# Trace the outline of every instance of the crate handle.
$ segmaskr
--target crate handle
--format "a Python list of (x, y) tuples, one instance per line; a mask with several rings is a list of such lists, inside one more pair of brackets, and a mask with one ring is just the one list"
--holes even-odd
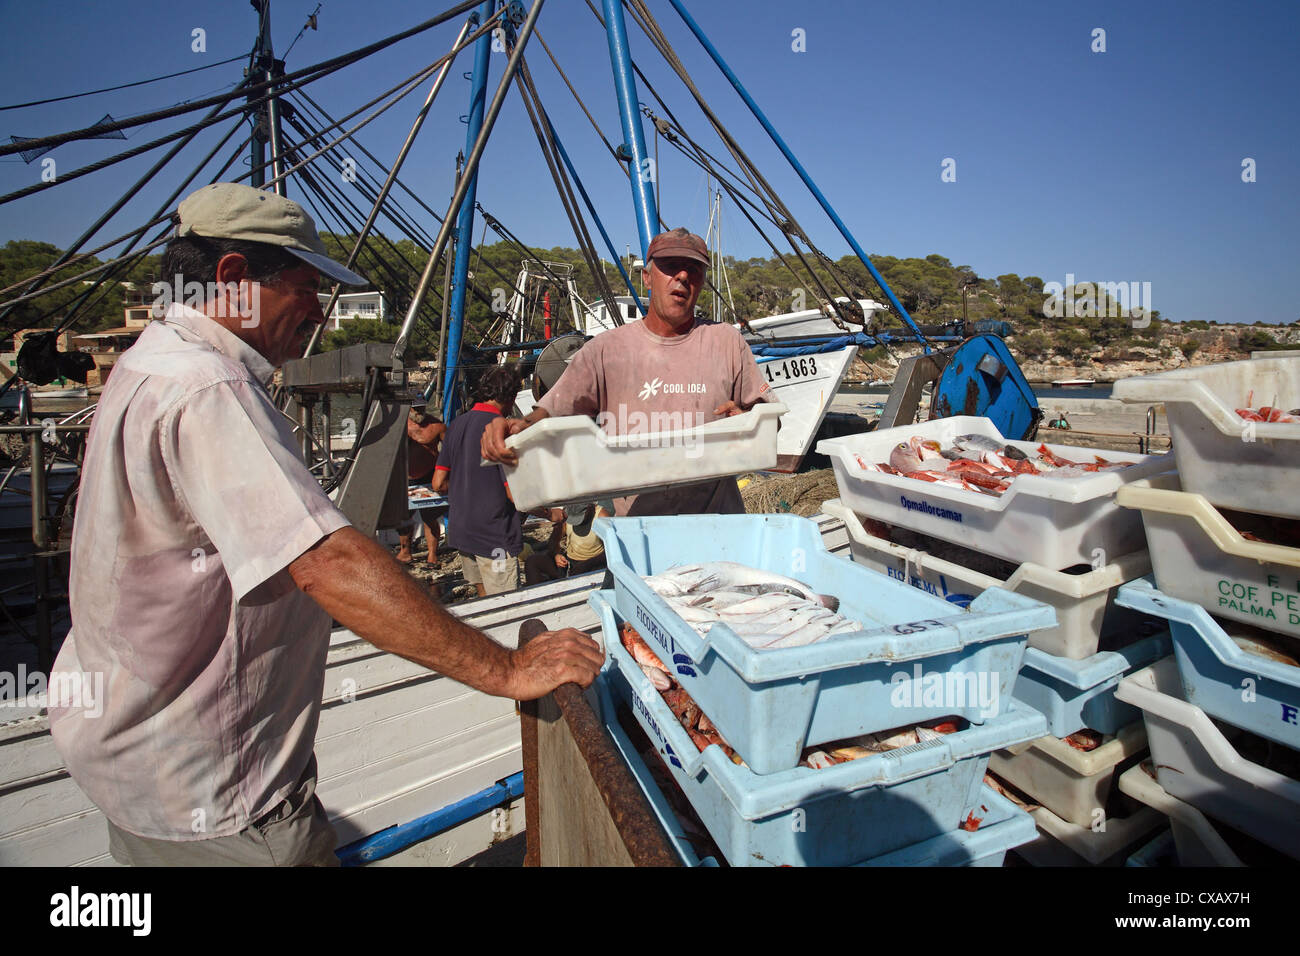
[[(662, 704), (659, 694), (641, 669), (622, 646), (618, 638), (618, 627), (612, 604), (603, 592), (593, 592), (588, 601), (599, 613), (606, 631), (606, 653), (624, 675), (634, 695), (648, 713)], [(667, 726), (661, 726), (658, 719), (653, 723), (658, 727), (672, 753), (665, 755), (675, 760), (688, 776), (695, 777), (699, 772), (705, 756), (675, 720), (666, 722)]]

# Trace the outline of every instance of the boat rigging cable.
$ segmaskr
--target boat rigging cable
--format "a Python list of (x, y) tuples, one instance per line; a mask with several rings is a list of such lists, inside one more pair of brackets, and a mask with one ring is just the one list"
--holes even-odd
[[(61, 264), (56, 264), (0, 290), (1, 295), (38, 279), (42, 281), (55, 273), (84, 261), (98, 252), (129, 240), (129, 244), (121, 254), (82, 273), (54, 284), (0, 303), (0, 308), (9, 307), (78, 282), (113, 267), (126, 259), (136, 257), (130, 251), (136, 241), (153, 226), (171, 222), (171, 214), (167, 211), (157, 214), (140, 227), (69, 259)], [(216, 154), (241, 127), (237, 122), (199, 164), (191, 174), (171, 195), (163, 205), (164, 210), (171, 210), (171, 205), (202, 168), (208, 164)], [(144, 252), (166, 241), (170, 232), (169, 228), (161, 238), (150, 243), (140, 252)], [(242, 143), (237, 152), (242, 152)]]
[[(526, 62), (521, 58), (515, 79), (526, 111), (559, 194), (585, 262), (597, 284), (597, 288), (613, 321), (621, 326), (623, 321), (596, 252), (584, 219), (577, 207), (577, 201), (565, 169), (556, 162), (558, 141), (542, 107), (528, 72)], [(539, 113), (547, 121), (544, 129), (539, 121)]]
[(190, 74), (229, 64), (247, 58), (247, 54), (239, 54), (225, 60), (152, 78), (100, 89), (11, 105), (0, 106), (0, 111), (4, 111), (54, 103), (135, 87)]
[[(913, 332), (928, 354), (931, 350), (931, 345), (865, 252), (796, 158), (792, 152), (713, 45), (679, 0), (668, 1), (727, 79), (809, 190), (858, 258), (877, 282), (898, 315)], [(642, 7), (645, 15), (650, 17), (643, 0), (628, 0)]]
[[(452, 214), (461, 208), (471, 185), (475, 182), (478, 165), (528, 39), (531, 35), (544, 0), (534, 0), (510, 55), (502, 78), (484, 117), (483, 124), (466, 160), (465, 170), (457, 187), (425, 268), (421, 275), (415, 296), (395, 343), (392, 356), (394, 364), (400, 362), (404, 354), (420, 305), (430, 281), (432, 272), (447, 246), (454, 223)], [(459, 354), (460, 330), (458, 325), (448, 343), (448, 354)]]
[[(264, 84), (241, 83), (223, 97), (217, 97), (220, 101), (201, 123), (156, 141), (88, 166), (62, 175), (54, 182), (39, 184), (45, 189), (100, 169), (147, 150), (175, 138), (184, 138), (165, 156), (130, 190), (68, 249), (62, 255), (50, 269), (59, 268), (77, 248), (115, 214), (147, 182), (203, 129), (219, 122), (224, 118), (237, 115), (241, 117), (251, 111), (252, 107), (276, 96), (274, 89), (262, 97), (249, 100), (244, 108), (224, 114), (216, 115), (224, 104), (239, 94), (241, 90), (251, 89)], [(408, 94), (429, 74), (441, 64), (450, 62), (461, 47), (459, 46), (449, 54), (408, 80), (404, 81), (356, 110), (334, 125), (339, 125), (395, 91), (409, 84), (409, 88), (393, 99), (353, 128), (352, 133), (364, 126)], [(336, 66), (296, 85), (292, 84), (286, 86), (282, 92), (294, 89), (352, 62), (345, 56), (328, 62), (345, 61), (340, 66)], [(59, 327), (59, 332), (73, 321), (77, 315), (77, 306), (84, 302), (94, 291), (94, 288), (81, 297), (69, 311), (69, 315)], [(264, 163), (257, 169), (263, 169), (268, 165), (277, 165), (280, 160), (280, 152), (273, 151), (272, 159), (268, 163)], [(0, 205), (29, 191), (21, 190), (0, 198)], [(475, 36), (477, 37), (490, 28), (490, 23), (500, 15), (491, 19)], [(170, 209), (170, 204), (181, 193), (179, 189), (169, 200), (164, 208)], [(42, 282), (33, 280), (27, 291), (34, 291)], [(289, 171), (285, 171), (275, 178), (273, 182), (282, 181)], [(236, 181), (252, 176), (258, 170), (251, 170), (246, 174), (240, 177)], [(0, 319), (9, 314), (12, 309), (12, 304), (0, 314)], [(307, 71), (299, 71), (289, 76), (298, 76), (310, 71), (310, 67)], [(317, 158), (313, 156), (298, 167)], [(345, 136), (329, 145), (332, 147)], [(146, 225), (141, 231), (148, 228)]]
[[(412, 220), (395, 213), (394, 208), (405, 215), (403, 207), (395, 200), (391, 200), (383, 205), (383, 213), (398, 227), (424, 246), (423, 252), (432, 247), (433, 238)], [(367, 244), (367, 251), (372, 257), (372, 261), (389, 276), (393, 286), (409, 290), (409, 281), (406, 276), (395, 275), (387, 261), (374, 255)], [(421, 266), (411, 260), (407, 254), (389, 240), (383, 233), (379, 231), (378, 237), (401, 261), (410, 266), (413, 273), (418, 274)], [(396, 184), (414, 197), (416, 202), (432, 216), (439, 224), (443, 218), (435, 212), (417, 195), (411, 192), (399, 178)], [(368, 198), (366, 179), (371, 174), (359, 163), (356, 168), (359, 177), (355, 183)], [(486, 265), (498, 278), (513, 290), (518, 291), (510, 277), (503, 273), (491, 262), (487, 260)], [(491, 299), (475, 285), (469, 284), (469, 291), (481, 302), (491, 308)], [(352, 140), (360, 151), (377, 165), (383, 166), (358, 140)], [(316, 107), (316, 111), (328, 119), (328, 114), (300, 90), (295, 98), (303, 98)], [(327, 160), (337, 170), (341, 171), (342, 167), (333, 156), (327, 156)], [(345, 231), (356, 232), (355, 228), (349, 226)], [(537, 254), (525, 249), (530, 257)], [(306, 118), (300, 114), (299, 119), (306, 123)]]
[[(110, 261), (119, 267), (103, 273), (81, 297), (67, 306), (53, 306), (34, 320), (33, 324), (39, 327), (61, 310), (66, 312), (64, 325), (69, 325), (80, 317), (81, 313), (96, 308), (116, 287), (112, 284), (118, 276), (129, 274), (149, 254), (149, 250), (168, 241), (172, 235), (171, 203), (211, 160), (224, 142), (228, 141), (228, 135), (197, 166), (162, 207), (162, 211), (134, 232), (114, 239), (84, 255), (89, 255), (130, 238), (128, 250), (153, 226), (164, 223), (164, 228), (145, 246), (133, 253), (121, 255)], [(220, 181), (227, 171), (242, 155), (252, 137), (246, 137), (208, 183)], [(10, 334), (18, 329), (15, 325), (3, 334)], [(241, 124), (235, 124), (231, 131), (239, 129)], [(1, 395), (6, 387), (0, 387)]]
[[(622, 172), (630, 178), (631, 174), (630, 166), (610, 144), (608, 139), (594, 119), (582, 99), (569, 81), (567, 76), (543, 40), (539, 30), (538, 38), (552, 63), (577, 103), (592, 125), (594, 130), (618, 165)], [(632, 281), (622, 266), (622, 260), (601, 225), (601, 231), (609, 248), (613, 261), (619, 265), (619, 269), (639, 309), (644, 313), (644, 307)], [(600, 222), (590, 201), (581, 185), (573, 166), (561, 143), (560, 152), (571, 174), (578, 183), (581, 192), (599, 227)], [(716, 295), (721, 296), (721, 291), (714, 283), (713, 279), (706, 275), (705, 284)], [(634, 61), (632, 67), (648, 88), (649, 84)], [(669, 228), (662, 218), (658, 216), (659, 230), (665, 230)], [(603, 26), (603, 20), (597, 12), (597, 18)], [(658, 214), (658, 199), (656, 195), (656, 214)], [(552, 126), (552, 135), (556, 135)]]
[[(179, 142), (160, 159), (131, 187), (89, 227), (56, 259), (55, 266), (65, 263), (74, 254), (141, 190), (154, 176), (192, 140), (199, 130), (195, 129)], [(200, 126), (215, 123), (215, 116), (221, 107), (215, 105)], [(25, 291), (34, 291), (44, 283), (34, 280)], [(0, 321), (8, 316), (12, 310), (11, 306), (0, 313)], [(166, 210), (161, 209), (154, 215), (159, 215)], [(57, 182), (62, 183), (66, 177), (61, 177)], [(237, 86), (234, 92), (237, 93), (241, 86)], [(0, 205), (5, 201), (0, 198)]]
[[(417, 84), (434, 69), (438, 67), (439, 63), (444, 64), (444, 76), (445, 74), (445, 65), (451, 62), (452, 56), (469, 41), (461, 41), (453, 52), (436, 63), (417, 74), (411, 79), (399, 84), (395, 87), (377, 97), (353, 112), (343, 119), (332, 124), (331, 128), (341, 125), (349, 119), (393, 92), (408, 84), (412, 84), (410, 88), (373, 113), (346, 134), (327, 146), (327, 150), (368, 123), (394, 104), (412, 90), (414, 89), (414, 85)], [(190, 177), (172, 194), (164, 205), (164, 210), (170, 210), (171, 205), (197, 173), (212, 157), (239, 127), (240, 123), (237, 122), (226, 136), (200, 165)], [(29, 277), (23, 281), (31, 284), (37, 280), (43, 281), (44, 278), (67, 265), (67, 262), (57, 262), (39, 276), (33, 277)], [(70, 311), (68, 317), (60, 326), (59, 332), (78, 317), (76, 306), (85, 301), (96, 289), (92, 288), (82, 298), (78, 303), (74, 303), (74, 307)], [(324, 150), (321, 151), (312, 156), (300, 163), (292, 169), (286, 171), (278, 176), (272, 182), (278, 181), (283, 179), (291, 172), (298, 170), (307, 163), (312, 161), (318, 157)], [(162, 220), (167, 217), (163, 215), (148, 223), (135, 233), (136, 239), (154, 223)], [(476, 38), (492, 28), (492, 23), (499, 19), (499, 15), (494, 17), (479, 31), (473, 36)], [(20, 301), (34, 297), (30, 294), (18, 298), (9, 302), (0, 304), (10, 306)], [(163, 237), (150, 244), (144, 251), (147, 252), (148, 249), (160, 244), (166, 240), (167, 237), (165, 233)], [(51, 291), (55, 288), (61, 287), (70, 284), (79, 279), (72, 279), (59, 284), (58, 286), (48, 288), (41, 291)], [(92, 274), (100, 269), (107, 267), (110, 264), (105, 264), (100, 266), (85, 275)], [(242, 179), (247, 178), (253, 174), (252, 170), (237, 178)], [(261, 169), (277, 161), (274, 156), (273, 159), (267, 163), (262, 164)], [(177, 150), (173, 150), (162, 162), (164, 163), (174, 155)], [(104, 219), (112, 215), (120, 205), (111, 210), (105, 215)], [(186, 142), (179, 145), (177, 149), (184, 146), (193, 136), (186, 138)], [(125, 255), (117, 257), (119, 258), (113, 262), (119, 262), (125, 259)], [(97, 226), (88, 231), (88, 235), (94, 232)], [(132, 261), (138, 261), (140, 257), (134, 256)], [(229, 167), (229, 163), (222, 169)], [(158, 168), (161, 168), (162, 163), (160, 163)], [(99, 248), (104, 248), (108, 246), (102, 246)], [(36, 295), (42, 294), (39, 291)], [(106, 245), (111, 245), (115, 243), (110, 243)]]
[(395, 43), (425, 31), (467, 11), (478, 5), (478, 0), (463, 0), (450, 9), (409, 29), (350, 52), (285, 75), (276, 79), (241, 85), (239, 90), (199, 100), (192, 103), (155, 111), (106, 124), (24, 141), (20, 144), (0, 146), (0, 156), (10, 155), (18, 151), (57, 145), (97, 134), (130, 128), (215, 105), (223, 105), (239, 92), (264, 94), (259, 100), (249, 102), (252, 106), (277, 94), (273, 88), (280, 87), (282, 91), (297, 88), (367, 57)]
[[(661, 123), (647, 107), (643, 107), (643, 112), (655, 123), (657, 131), (689, 159), (694, 162), (706, 172), (715, 175), (727, 191), (729, 196), (739, 205), (743, 202), (752, 206), (761, 215), (779, 228), (790, 242), (797, 256), (800, 252), (794, 245), (791, 229), (791, 219), (779, 217), (778, 209), (784, 209), (778, 197), (768, 198), (755, 182), (756, 168), (753, 173), (746, 171), (745, 175), (749, 182), (748, 189), (763, 202), (767, 209), (762, 209), (756, 204), (741, 195), (720, 173), (719, 169), (726, 170), (730, 175), (736, 176), (731, 170), (705, 150), (687, 134), (666, 103), (637, 64), (633, 60), (632, 67), (641, 81), (671, 120), (676, 131), (699, 155), (692, 157)], [(688, 88), (695, 96), (697, 103), (710, 121), (721, 139), (731, 152), (743, 169), (753, 169), (752, 165), (709, 108), (696, 88), (678, 59), (674, 64), (675, 57), (665, 39), (662, 46), (656, 41), (656, 27), (652, 28), (638, 18), (638, 23), (647, 36), (678, 74)], [(774, 254), (799, 282), (806, 279), (787, 261), (775, 244), (771, 241), (744, 208), (742, 212)], [(822, 291), (823, 297), (838, 314), (840, 306), (825, 289), (819, 277), (809, 269), (809, 276), (813, 283)], [(599, 24), (604, 28), (604, 20), (591, 1), (587, 0), (587, 5)], [(851, 300), (857, 297), (847, 289), (833, 270), (829, 270), (840, 287)], [(722, 293), (711, 280), (707, 280), (707, 286), (719, 297)], [(816, 249), (800, 229), (799, 234), (812, 250)], [(841, 315), (840, 320), (853, 320)], [(638, 11), (633, 10), (634, 17), (638, 17)], [(828, 257), (822, 256), (825, 261), (829, 262)], [(575, 91), (574, 95), (582, 104)], [(587, 112), (584, 104), (583, 109)]]
[(811, 248), (812, 244), (806, 233), (773, 189), (709, 106), (642, 0), (625, 0), (625, 4), (632, 12), (647, 37), (682, 81), (718, 135), (741, 168), (756, 194), (768, 205), (774, 216), (779, 216), (779, 226), (787, 236), (795, 253), (800, 259), (830, 307), (844, 323), (848, 324), (852, 320), (842, 312), (842, 307), (826, 289), (820, 279), (804, 259), (794, 242), (796, 236)]

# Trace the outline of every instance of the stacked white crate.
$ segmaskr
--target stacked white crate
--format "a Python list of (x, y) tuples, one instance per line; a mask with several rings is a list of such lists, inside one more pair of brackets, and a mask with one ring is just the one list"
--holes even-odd
[[(1106, 621), (1115, 632), (1134, 623), (1112, 604), (1118, 586), (1151, 570), (1138, 523), (1116, 506), (1113, 495), (1128, 482), (1163, 473), (1173, 466), (1167, 458), (1106, 452), (1108, 460), (1129, 462), (1131, 467), (1072, 481), (1022, 476), (999, 498), (873, 471), (865, 465), (888, 460), (891, 447), (915, 435), (949, 444), (958, 435), (974, 433), (1005, 442), (988, 418), (955, 417), (915, 426), (823, 441), (817, 449), (832, 459), (841, 498), (823, 505), (825, 512), (846, 521), (853, 560), (961, 605), (990, 586), (1004, 587), (1056, 607), (1059, 626), (1033, 635), (1015, 695), (1047, 713), (1052, 735), (1043, 744), (1071, 750), (1060, 738), (1084, 728), (1084, 709), (1127, 743), (1108, 735), (1100, 759), (1079, 755), (1096, 770), (1082, 770), (1057, 760), (1041, 761), (1032, 749), (994, 755), (994, 763), (1036, 791), (1029, 795), (1044, 805), (1038, 816), (1040, 832), (1080, 863), (1112, 859), (1160, 822), (1149, 811), (1094, 827), (1071, 812), (1085, 790), (1110, 791), (1116, 765), (1131, 755), (1136, 711), (1114, 701), (1114, 688), (1122, 674), (1146, 664), (1168, 650), (1157, 638), (1135, 647), (1136, 658), (1097, 650)], [(1022, 564), (1005, 580), (869, 535), (855, 512)], [(1091, 451), (1057, 446), (1052, 452), (1077, 460)], [(1092, 571), (1078, 576), (1062, 570), (1076, 564), (1092, 564)], [(1009, 442), (1032, 454), (1036, 442)], [(1033, 772), (1015, 772), (1034, 764)]]
[[(1143, 708), (1152, 752), (1155, 780), (1130, 779), (1129, 788), (1144, 791), (1154, 807), (1161, 799), (1229, 825), (1293, 857), (1300, 858), (1300, 776), (1285, 751), (1268, 751), (1275, 765), (1291, 765), (1284, 773), (1244, 758), (1240, 751), (1253, 733), (1293, 751), (1300, 750), (1300, 668), (1275, 657), (1259, 657), (1241, 637), (1240, 621), (1278, 636), (1268, 641), (1300, 658), (1300, 549), (1244, 539), (1222, 511), (1244, 512), (1266, 526), (1300, 518), (1295, 479), (1300, 478), (1300, 423), (1250, 421), (1237, 413), (1238, 408), (1300, 405), (1300, 357), (1221, 363), (1116, 382), (1114, 397), (1133, 403), (1164, 403), (1179, 467), (1179, 482), (1160, 477), (1121, 490), (1117, 502), (1142, 514), (1152, 555), (1155, 589), (1136, 581), (1120, 591), (1120, 603), (1168, 617), (1176, 655), (1124, 679), (1117, 696)], [(1186, 820), (1174, 828), (1184, 862), (1204, 861), (1203, 840), (1189, 858)], [(1228, 863), (1217, 850), (1208, 856)]]

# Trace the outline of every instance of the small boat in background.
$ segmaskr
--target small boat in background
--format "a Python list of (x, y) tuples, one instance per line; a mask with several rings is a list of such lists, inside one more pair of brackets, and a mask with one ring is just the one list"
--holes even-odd
[(1065, 379), (1052, 381), (1052, 386), (1063, 387), (1089, 387), (1096, 384), (1094, 380), (1077, 378), (1075, 379)]

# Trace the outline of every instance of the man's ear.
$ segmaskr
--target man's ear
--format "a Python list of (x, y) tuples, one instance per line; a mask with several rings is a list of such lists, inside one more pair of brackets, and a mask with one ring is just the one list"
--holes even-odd
[(220, 259), (217, 265), (215, 279), (219, 283), (238, 283), (247, 277), (248, 265), (246, 258), (238, 253), (228, 253)]

